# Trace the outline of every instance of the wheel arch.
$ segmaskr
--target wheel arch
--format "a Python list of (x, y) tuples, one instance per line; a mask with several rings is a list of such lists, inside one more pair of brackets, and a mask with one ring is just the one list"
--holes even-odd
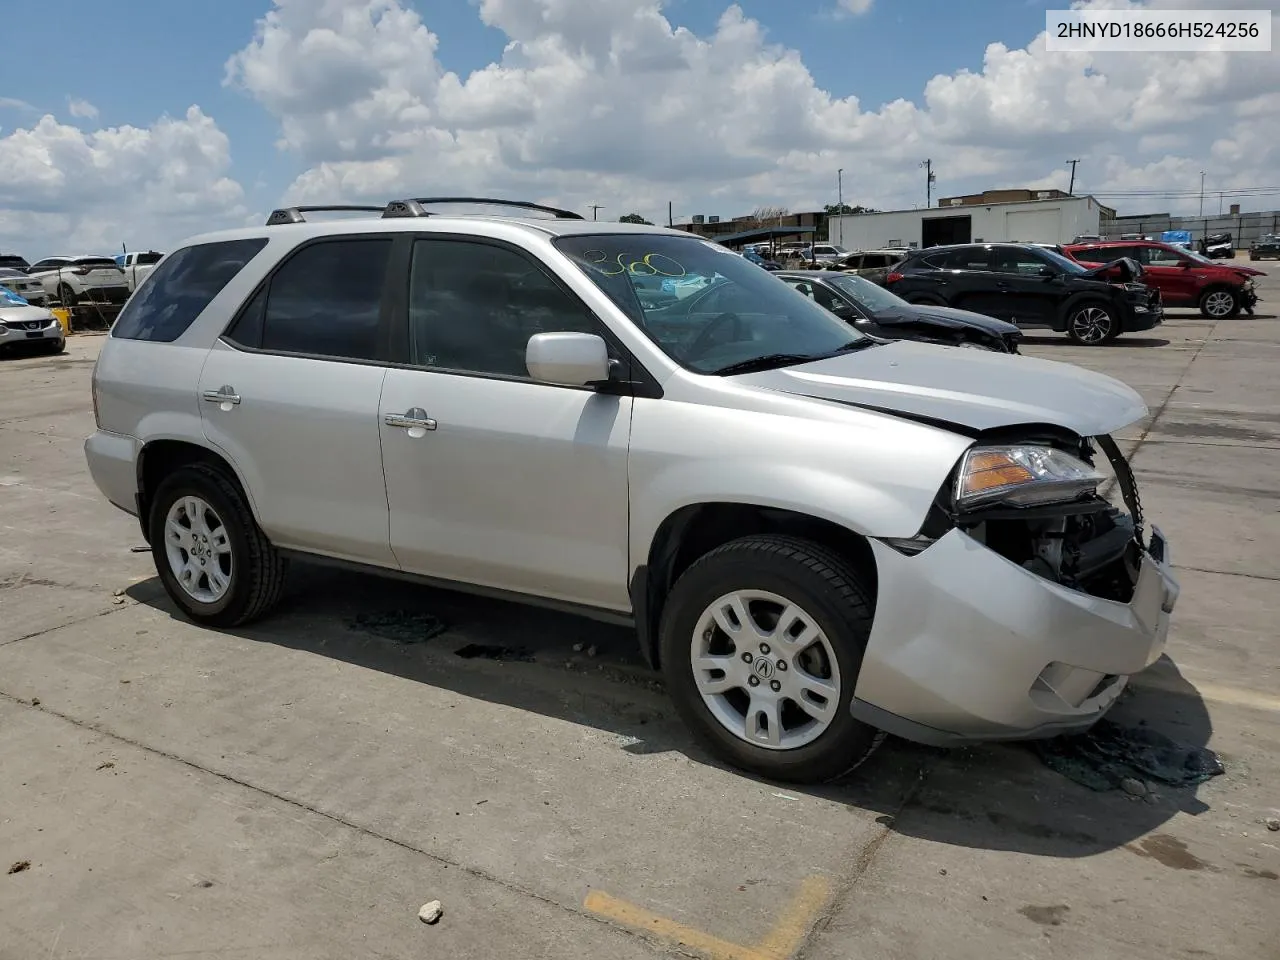
[(138, 517), (144, 538), (150, 544), (148, 521), (152, 496), (164, 477), (185, 466), (203, 464), (223, 471), (238, 489), (256, 519), (257, 512), (247, 486), (239, 472), (226, 456), (208, 446), (179, 438), (156, 438), (143, 443), (136, 460)]
[(642, 656), (651, 667), (660, 667), (659, 627), (667, 595), (681, 573), (701, 557), (725, 543), (742, 537), (764, 534), (785, 534), (809, 540), (836, 552), (864, 576), (873, 612), (877, 590), (877, 567), (868, 537), (829, 519), (761, 503), (712, 501), (682, 506), (663, 518), (651, 539), (644, 563), (636, 567), (630, 585), (636, 628)]

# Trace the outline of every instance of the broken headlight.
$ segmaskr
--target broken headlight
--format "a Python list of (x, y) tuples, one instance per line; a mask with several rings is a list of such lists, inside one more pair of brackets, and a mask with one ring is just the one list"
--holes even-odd
[(1105, 477), (1087, 463), (1057, 448), (1040, 444), (1016, 444), (973, 447), (965, 454), (955, 481), (954, 496), (957, 509), (964, 510), (999, 504), (1017, 507), (1029, 507), (1074, 501), (1094, 493)]

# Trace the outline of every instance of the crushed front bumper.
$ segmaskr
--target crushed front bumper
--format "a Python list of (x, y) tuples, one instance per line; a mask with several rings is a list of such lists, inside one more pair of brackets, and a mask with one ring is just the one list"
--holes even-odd
[(1102, 599), (1048, 580), (1008, 560), (955, 528), (919, 554), (910, 557), (879, 541), (871, 541), (880, 577), (875, 619), (850, 709), (858, 719), (906, 739), (943, 746), (978, 740), (1031, 739), (1084, 729), (1098, 720), (1117, 699), (1130, 676), (1156, 661), (1163, 651), (1179, 587), (1171, 572), (1167, 543), (1157, 529), (1143, 552), (1132, 598), (1128, 604)]

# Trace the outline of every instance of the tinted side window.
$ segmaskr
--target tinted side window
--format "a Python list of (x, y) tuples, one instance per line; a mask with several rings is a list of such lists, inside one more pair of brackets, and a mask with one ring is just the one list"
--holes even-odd
[(1001, 273), (1025, 276), (1037, 276), (1047, 264), (1032, 252), (1006, 248), (1000, 248), (995, 254), (995, 270)]
[[(987, 248), (980, 247), (957, 249), (943, 255), (941, 261), (940, 266), (945, 269), (987, 271), (992, 270), (991, 253)], [(932, 261), (938, 262), (939, 258), (933, 256)]]
[(1132, 257), (1137, 258), (1137, 252), (1130, 248), (1101, 248), (1093, 247), (1074, 250), (1072, 256), (1077, 262), (1098, 264), (1107, 262), (1124, 257)]
[(194, 245), (177, 251), (153, 272), (130, 299), (114, 325), (112, 335), (117, 338), (170, 342), (182, 335), (217, 294), (260, 252), (267, 242), (265, 238), (246, 239)]
[(410, 269), (409, 325), (411, 363), (469, 372), (527, 378), (526, 347), (531, 336), (545, 332), (600, 333), (594, 316), (554, 282), (533, 259), (511, 249), (485, 243), (446, 239), (421, 239), (415, 242)]
[(272, 276), (267, 294), (261, 341), (263, 350), (362, 360), (377, 359), (381, 303), (392, 240), (352, 238), (313, 243), (296, 252)]

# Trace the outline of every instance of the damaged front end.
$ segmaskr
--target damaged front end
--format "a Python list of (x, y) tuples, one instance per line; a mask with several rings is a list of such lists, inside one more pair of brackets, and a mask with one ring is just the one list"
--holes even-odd
[[(1096, 597), (1121, 603), (1131, 601), (1141, 569), (1141, 558), (1148, 548), (1144, 543), (1142, 509), (1136, 482), (1129, 464), (1110, 435), (1059, 442), (1050, 447), (1091, 468), (1090, 472), (1056, 482), (1061, 498), (1052, 489), (1043, 492), (1039, 502), (1021, 504), (1009, 496), (1025, 484), (1006, 484), (987, 497), (966, 503), (958, 484), (963, 483), (964, 471), (960, 470), (952, 498), (951, 521), (961, 530), (996, 553), (1043, 578)], [(1157, 536), (1150, 545), (1163, 554), (1164, 540)], [(1123, 509), (1106, 496), (1118, 492)], [(1110, 467), (1110, 476), (1099, 467), (1103, 462)], [(975, 458), (972, 452), (965, 462), (972, 463)], [(1006, 468), (1003, 477), (1017, 471)]]

